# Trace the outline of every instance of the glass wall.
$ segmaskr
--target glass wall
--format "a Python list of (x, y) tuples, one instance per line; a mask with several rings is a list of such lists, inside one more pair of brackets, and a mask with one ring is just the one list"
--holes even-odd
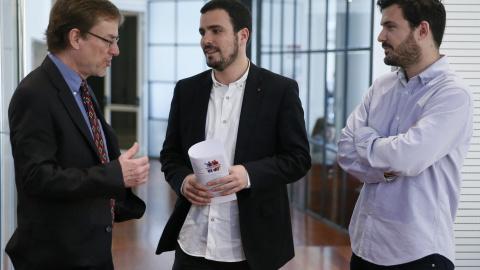
[[(253, 55), (252, 62), (272, 71), (294, 79), (298, 82), (300, 90), (300, 98), (304, 106), (307, 129), (311, 146), (312, 168), (305, 178), (290, 186), (291, 201), (294, 205), (344, 228), (347, 226), (361, 187), (360, 182), (348, 176), (341, 170), (336, 161), (336, 147), (339, 134), (349, 113), (361, 102), (361, 98), (371, 84), (372, 32), (373, 2), (369, 0), (257, 0), (244, 2), (253, 7), (252, 13), (254, 17), (252, 41)], [(175, 85), (178, 80), (204, 71), (207, 67), (199, 45), (200, 39), (198, 28), (201, 8), (206, 0), (150, 0), (149, 5), (149, 128), (149, 156), (158, 157), (162, 146), (167, 125), (170, 103)]]
[(290, 186), (290, 199), (294, 205), (343, 228), (347, 227), (361, 187), (360, 182), (345, 174), (336, 162), (337, 142), (340, 133), (350, 112), (358, 105), (371, 83), (372, 33), (373, 1), (367, 0), (257, 0), (257, 24), (261, 30), (261, 37), (256, 45), (261, 48), (256, 64), (296, 80), (299, 85), (301, 99), (305, 110), (305, 118), (311, 147), (312, 167), (308, 175), (303, 179)]
[(149, 64), (148, 68), (149, 90), (148, 134), (149, 156), (158, 157), (163, 144), (166, 130), (170, 105), (175, 85), (178, 80), (192, 76), (206, 70), (205, 59), (200, 46), (200, 36), (198, 29), (201, 15), (200, 10), (206, 1), (202, 0), (161, 0), (149, 2)]

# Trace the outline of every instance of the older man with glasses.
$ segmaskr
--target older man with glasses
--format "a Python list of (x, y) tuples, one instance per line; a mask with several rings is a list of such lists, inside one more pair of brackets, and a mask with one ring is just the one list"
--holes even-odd
[(46, 34), (49, 54), (38, 68), (33, 71), (20, 83), (13, 96), (9, 108), (9, 121), (18, 195), (18, 227), (6, 246), (6, 250), (16, 270), (53, 269), (114, 269), (111, 248), (113, 223), (141, 217), (145, 210), (145, 203), (132, 192), (131, 188), (147, 182), (149, 166), (147, 157), (133, 159), (139, 148), (137, 143), (121, 156), (117, 138), (111, 126), (105, 121), (94, 96), (86, 81), (89, 76), (104, 76), (114, 56), (119, 55), (118, 40), (118, 27), (123, 23), (123, 17), (117, 8), (108, 0), (57, 0), (52, 9)]

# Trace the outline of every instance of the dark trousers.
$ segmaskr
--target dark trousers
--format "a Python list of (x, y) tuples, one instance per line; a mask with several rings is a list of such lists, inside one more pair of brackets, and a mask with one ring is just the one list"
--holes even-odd
[(390, 266), (383, 266), (374, 264), (364, 260), (353, 253), (350, 264), (350, 270), (426, 270), (430, 269), (435, 270), (452, 270), (455, 268), (453, 263), (445, 257), (441, 255), (437, 254), (433, 254), (411, 262), (403, 264)]
[(216, 261), (208, 260), (202, 257), (197, 257), (188, 255), (181, 249), (177, 242), (175, 249), (175, 258), (172, 270), (250, 270), (247, 261), (235, 262), (220, 262)]

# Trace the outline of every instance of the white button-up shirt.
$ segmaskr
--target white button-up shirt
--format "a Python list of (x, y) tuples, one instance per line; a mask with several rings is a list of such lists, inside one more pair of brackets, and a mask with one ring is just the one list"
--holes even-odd
[[(203, 206), (192, 205), (190, 209), (178, 238), (178, 242), (183, 251), (191, 256), (204, 257), (210, 260), (228, 262), (235, 262), (245, 260), (241, 239), (240, 230), (238, 205), (236, 200), (219, 204)], [(230, 163), (233, 164), (238, 131), (238, 127), (245, 87), (246, 80), (249, 72), (249, 67), (246, 72), (239, 80), (228, 85), (223, 85), (216, 80), (212, 70), (212, 76), (213, 84), (209, 102), (206, 123), (206, 139), (210, 139), (217, 138), (221, 139)]]

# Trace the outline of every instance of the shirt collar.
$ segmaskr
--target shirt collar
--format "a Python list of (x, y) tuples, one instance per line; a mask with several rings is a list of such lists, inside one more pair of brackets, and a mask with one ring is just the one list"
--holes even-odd
[[(415, 79), (422, 83), (422, 85), (426, 85), (432, 80), (450, 70), (449, 64), (448, 63), (447, 56), (443, 55), (440, 56), (442, 57), (431, 65), (425, 70), (418, 75), (410, 79)], [(406, 84), (406, 79), (405, 72), (403, 68), (402, 68), (397, 71), (397, 75), (400, 80)]]
[(57, 57), (51, 53), (48, 54), (48, 55), (57, 67), (65, 80), (67, 84), (72, 92), (73, 93), (75, 93), (79, 91), (81, 85), (82, 79), (78, 74), (66, 65)]
[[(246, 80), (248, 76), (250, 66), (250, 62), (248, 59), (248, 67), (246, 71), (242, 77), (238, 80), (230, 84), (234, 84), (240, 88), (243, 88), (245, 84)], [(213, 84), (215, 87), (219, 87), (224, 86), (224, 85), (216, 80), (214, 74), (214, 70), (212, 69), (211, 75), (213, 83)]]

